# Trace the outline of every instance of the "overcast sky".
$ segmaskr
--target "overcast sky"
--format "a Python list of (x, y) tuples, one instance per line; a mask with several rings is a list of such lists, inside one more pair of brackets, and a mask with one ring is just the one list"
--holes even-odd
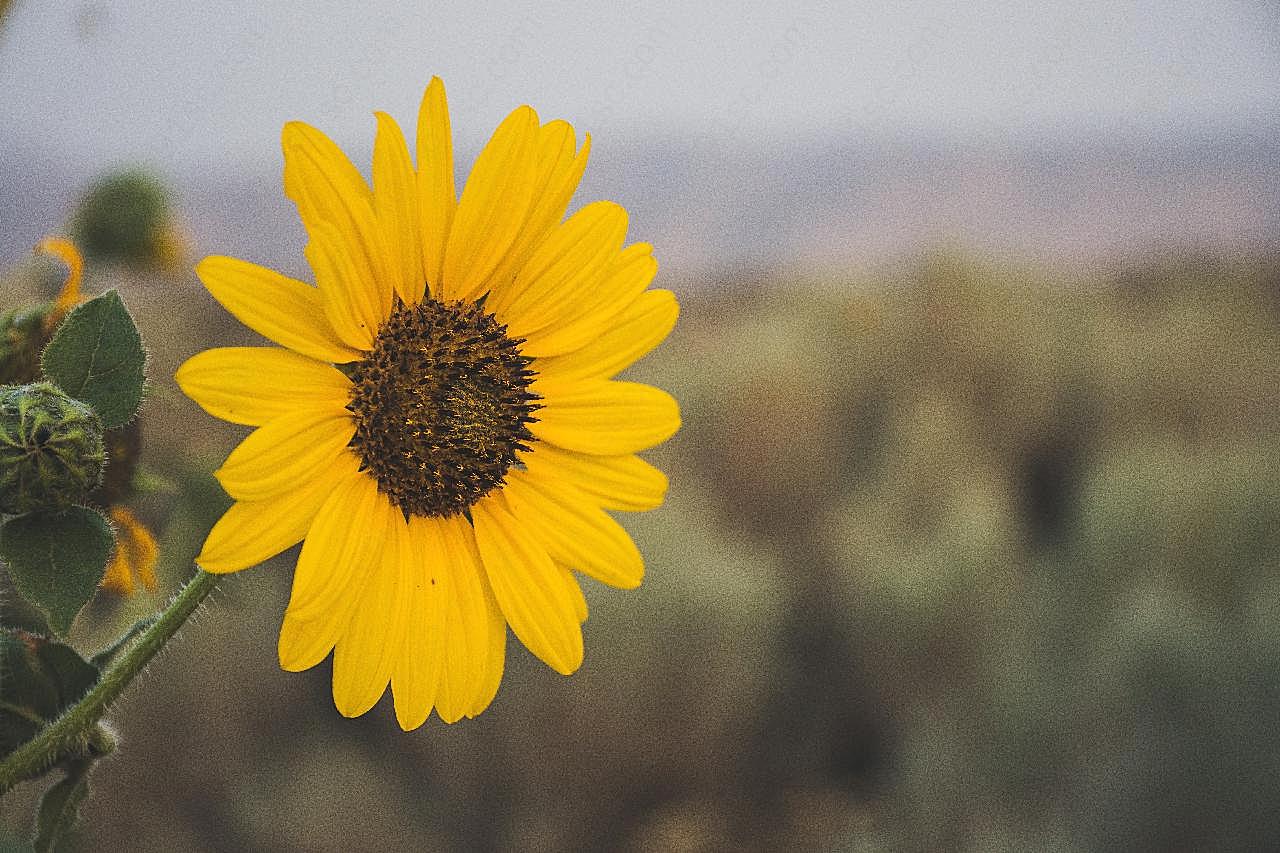
[(1042, 133), (1177, 133), (1225, 127), (1280, 128), (1280, 25), (1272, 4), (1263, 0), (1176, 0), (912, 2), (691, 3), (642, 0), (621, 4), (534, 2), (513, 3), (307, 2), (157, 4), (140, 0), (18, 0), (0, 39), (0, 147), (45, 147), (72, 165), (141, 160), (172, 170), (275, 159), (280, 124), (295, 117), (320, 125), (347, 146), (367, 150), (373, 127), (371, 109), (383, 107), (409, 125), (422, 89), (432, 73), (446, 78), (461, 144), (473, 147), (513, 105), (528, 101), (546, 117), (562, 116), (601, 138), (693, 138), (704, 144), (916, 133), (993, 137)]

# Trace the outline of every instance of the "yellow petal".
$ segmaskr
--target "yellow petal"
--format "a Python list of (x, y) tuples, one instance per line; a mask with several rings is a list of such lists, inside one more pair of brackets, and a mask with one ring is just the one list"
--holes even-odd
[(496, 290), (487, 304), (499, 319), (507, 325), (511, 338), (529, 338), (532, 333), (553, 324), (577, 303), (589, 297), (620, 250), (627, 228), (627, 212), (615, 203), (602, 201), (587, 205), (554, 231), (520, 270), (509, 290)]
[(258, 428), (241, 442), (214, 475), (233, 499), (246, 501), (263, 500), (294, 487), (309, 476), (310, 472), (336, 458), (350, 442), (355, 430), (355, 424), (348, 411), (336, 409), (310, 409), (287, 413)]
[(442, 547), (441, 562), (448, 567), (449, 577), (447, 631), (444, 647), (444, 661), (437, 698), (437, 710), (442, 720), (450, 724), (467, 715), (483, 683), (489, 649), (488, 625), (489, 619), (482, 579), (483, 569), (471, 527), (461, 517), (446, 520), (438, 527)]
[(343, 363), (358, 359), (361, 353), (339, 341), (325, 314), (321, 295), (315, 287), (258, 265), (228, 257), (209, 256), (196, 265), (195, 271), (212, 296), (229, 312), (249, 328), (283, 346), (321, 361)]
[(563, 355), (537, 359), (534, 368), (539, 374), (555, 380), (610, 379), (652, 350), (667, 337), (675, 325), (680, 310), (674, 294), (666, 290), (650, 290), (643, 293), (624, 310), (605, 331), (585, 346)]
[(620, 315), (642, 295), (655, 276), (658, 267), (649, 244), (637, 243), (616, 254), (607, 271), (598, 277), (584, 283), (578, 290), (578, 298), (567, 305), (548, 326), (524, 334), (527, 340), (521, 351), (532, 357), (549, 357), (570, 352), (586, 345), (618, 322)]
[(81, 301), (81, 285), (83, 277), (84, 260), (79, 250), (72, 241), (62, 237), (51, 236), (43, 239), (35, 247), (37, 251), (57, 257), (68, 269), (68, 276), (45, 317), (43, 325), (46, 333), (51, 334), (67, 313)]
[(467, 713), (467, 717), (474, 717), (484, 711), (495, 697), (504, 672), (507, 625), (487, 578), (482, 575), (481, 581), (485, 596), (487, 650), (483, 675), (478, 687), (477, 692)]
[(392, 273), (395, 290), (406, 303), (415, 304), (421, 300), (425, 288), (420, 247), (419, 207), (416, 175), (402, 132), (393, 118), (385, 113), (376, 112), (378, 126), (373, 155), (373, 188), (374, 208), (387, 253), (387, 268)]
[(528, 214), (535, 186), (536, 147), (538, 124), (536, 113), (527, 105), (514, 110), (500, 125), (477, 159), (464, 188), (449, 234), (443, 267), (441, 292), (445, 301), (476, 299), (488, 289), (490, 277), (519, 235)]
[(560, 571), (566, 587), (573, 594), (576, 614), (580, 623), (587, 621), (589, 613), (588, 605), (580, 584), (571, 571), (561, 566)]
[(117, 504), (109, 509), (109, 515), (116, 528), (118, 546), (129, 552), (129, 562), (131, 571), (148, 591), (154, 591), (158, 585), (154, 570), (158, 557), (158, 544), (150, 529), (128, 508)]
[(335, 608), (329, 612), (307, 620), (300, 619), (286, 612), (282, 620), (278, 643), (279, 662), (282, 669), (291, 672), (300, 672), (317, 665), (329, 655), (348, 624), (360, 591), (356, 589), (352, 596), (335, 602)]
[(384, 535), (383, 526), (386, 516), (384, 509), (387, 499), (378, 492), (376, 481), (366, 473), (344, 478), (326, 497), (314, 518), (296, 565), (288, 613), (299, 619), (313, 619), (333, 609), (334, 601), (349, 596), (351, 579), (356, 576), (363, 577), (372, 573), (372, 559), (367, 552), (369, 542)]
[(366, 299), (384, 308), (381, 316), (386, 317), (392, 298), (392, 278), (386, 264), (386, 252), (378, 230), (371, 191), (360, 173), (332, 140), (320, 131), (301, 122), (289, 122), (283, 128), (282, 141), (285, 162), (284, 185), (286, 195), (295, 201), (300, 217), (312, 240), (320, 239), (333, 244), (330, 250), (348, 260), (352, 277), (341, 283), (348, 290), (361, 292), (339, 296), (333, 288), (328, 292), (321, 286), (325, 299), (336, 298), (345, 305), (359, 304)]
[(375, 481), (364, 473), (340, 480), (324, 497), (308, 532), (294, 572), (290, 601), (282, 627), (279, 649), (281, 667), (290, 671), (301, 671), (317, 664), (327, 656), (350, 623), (351, 614), (363, 594), (364, 585), (379, 557), (381, 538), (374, 526), (379, 520), (379, 497)]
[(420, 208), (421, 244), (424, 272), (432, 293), (438, 296), (446, 243), (457, 205), (450, 121), (444, 85), (438, 77), (433, 77), (425, 92), (419, 112), (417, 131), (417, 180)]
[(532, 391), (542, 396), (542, 408), (536, 412), (537, 422), (531, 424), (530, 429), (536, 437), (565, 449), (599, 455), (618, 455), (631, 453), (657, 445), (675, 433), (680, 425), (679, 405), (669, 394), (651, 386), (630, 382), (591, 380), (577, 382), (538, 378), (531, 386)]
[(300, 409), (319, 410), (343, 410), (350, 400), (351, 383), (341, 372), (331, 366), (282, 348), (246, 347), (208, 349), (187, 360), (175, 373), (175, 379), (183, 392), (213, 416), (235, 423), (256, 426), (280, 416)]
[(158, 560), (158, 545), (152, 533), (145, 527), (141, 527), (131, 535), (133, 555), (132, 567), (139, 581), (146, 590), (154, 592), (157, 587), (157, 580), (155, 572), (155, 567)]
[(116, 546), (101, 583), (102, 587), (123, 595), (132, 595), (138, 581), (149, 591), (154, 591), (158, 585), (154, 570), (158, 555), (158, 544), (148, 527), (127, 507), (117, 504), (108, 507), (108, 513), (116, 533)]
[(580, 150), (576, 145), (576, 136), (572, 127), (562, 120), (554, 120), (544, 125), (539, 132), (538, 144), (537, 185), (535, 200), (527, 221), (522, 238), (517, 245), (514, 259), (518, 263), (523, 263), (522, 251), (526, 249), (530, 251), (540, 243), (552, 229), (561, 222), (584, 172), (590, 152), (590, 135), (586, 133)]
[(299, 619), (286, 612), (282, 620), (278, 642), (278, 655), (281, 668), (286, 671), (301, 672), (318, 664), (329, 655), (349, 621), (356, 599), (355, 595), (348, 600), (336, 602), (334, 611), (308, 620)]
[(327, 223), (320, 223), (312, 227), (312, 238), (305, 248), (305, 253), (316, 279), (318, 288), (322, 296), (325, 315), (338, 337), (351, 348), (366, 351), (371, 350), (373, 340), (380, 325), (390, 312), (390, 300), (381, 298), (382, 294), (362, 278), (339, 231)]
[(544, 477), (554, 476), (562, 478), (607, 509), (634, 511), (650, 510), (662, 504), (668, 488), (668, 479), (662, 471), (635, 455), (599, 456), (567, 451), (541, 441), (528, 453), (521, 454), (521, 461), (533, 476)]
[(408, 731), (423, 725), (435, 704), (440, 682), (447, 630), (446, 601), (451, 592), (450, 568), (445, 555), (440, 527), (453, 521), (415, 516), (409, 519), (410, 561), (407, 570), (408, 579), (403, 594), (411, 599), (406, 631), (391, 671), (391, 681), (396, 717), (402, 729)]
[(381, 547), (367, 544), (358, 556), (362, 563), (356, 569), (370, 574), (345, 632), (338, 638), (333, 659), (333, 696), (336, 708), (345, 717), (355, 717), (367, 712), (387, 690), (395, 660), (402, 650), (413, 598), (405, 593), (411, 582), (409, 572), (413, 555), (407, 522), (398, 508), (380, 494), (371, 525), (360, 532), (368, 539), (381, 539)]
[(500, 500), (491, 496), (474, 505), (472, 511), (477, 543), (486, 574), (502, 612), (515, 634), (531, 652), (561, 674), (570, 674), (580, 666), (583, 656), (582, 634), (574, 594), (566, 587), (562, 573), (530, 531), (520, 525), (502, 505)]
[(126, 597), (133, 594), (135, 588), (134, 571), (130, 556), (130, 549), (122, 542), (117, 540), (115, 548), (109, 561), (100, 584), (102, 588)]
[(533, 201), (527, 218), (511, 248), (492, 276), (494, 295), (501, 294), (514, 279), (517, 271), (526, 263), (533, 251), (543, 243), (554, 227), (560, 224), (585, 169), (590, 147), (590, 138), (588, 134), (581, 150), (577, 150), (576, 137), (572, 127), (564, 120), (554, 120), (542, 126), (538, 132)]
[(267, 500), (235, 503), (212, 528), (196, 561), (204, 570), (214, 573), (234, 572), (255, 565), (291, 547), (306, 536), (319, 509), (331, 492), (350, 479), (365, 476), (357, 473), (358, 460), (350, 453), (341, 455), (335, 463), (313, 472), (310, 478), (295, 489)]
[(628, 533), (612, 518), (566, 481), (543, 469), (537, 473), (512, 469), (507, 474), (504, 495), (518, 523), (529, 530), (556, 562), (584, 573), (610, 586), (628, 589), (638, 587), (643, 577), (644, 569), (642, 557)]

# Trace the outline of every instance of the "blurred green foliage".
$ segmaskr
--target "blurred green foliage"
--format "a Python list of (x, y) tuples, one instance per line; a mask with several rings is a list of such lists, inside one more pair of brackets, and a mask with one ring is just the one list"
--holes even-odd
[[(824, 770), (869, 787), (866, 822), (844, 832), (841, 843), (856, 850), (1264, 850), (1280, 833), (1280, 814), (1270, 805), (1280, 763), (1280, 659), (1276, 654), (1280, 628), (1280, 278), (1271, 264), (1185, 259), (1125, 270), (1106, 280), (1069, 282), (940, 254), (884, 280), (806, 291), (772, 285), (746, 304), (728, 297), (695, 328), (697, 353), (667, 352), (661, 372), (668, 387), (685, 388), (690, 460), (723, 495), (726, 524), (779, 552), (793, 604), (783, 633), (826, 636), (777, 668), (805, 674), (801, 693), (780, 695), (779, 732), (798, 742), (826, 735), (828, 755), (868, 759)], [(876, 708), (874, 725), (835, 734), (821, 725), (851, 703)], [(710, 362), (722, 365), (710, 377), (691, 366)], [(822, 707), (808, 722), (795, 708)]]
[[(632, 373), (672, 390), (683, 405), (685, 429), (651, 457), (672, 476), (669, 503), (657, 512), (622, 518), (645, 552), (649, 576), (634, 593), (588, 586), (587, 659), (582, 672), (562, 680), (513, 645), (496, 704), (476, 721), (401, 734), (386, 701), (361, 720), (342, 720), (331, 706), (327, 665), (299, 676), (279, 671), (274, 648), (294, 555), (224, 580), (212, 613), (196, 622), (115, 717), (124, 747), (95, 771), (95, 795), (84, 805), (85, 850), (621, 849), (630, 851), (751, 849), (922, 850), (1264, 850), (1280, 832), (1272, 795), (1280, 751), (1280, 275), (1274, 262), (1187, 257), (1149, 262), (1088, 278), (940, 253), (873, 279), (732, 281), (686, 298), (676, 335)], [(183, 358), (207, 346), (260, 343), (218, 311), (191, 276), (132, 280), (126, 296), (148, 338), (157, 385), (143, 413), (149, 468), (180, 488), (147, 496), (142, 509), (162, 535), (162, 576), (175, 584), (225, 499), (206, 475), (245, 432), (209, 419), (164, 381)], [(80, 620), (103, 625), (90, 647), (140, 615), (134, 602), (116, 612), (97, 601)]]

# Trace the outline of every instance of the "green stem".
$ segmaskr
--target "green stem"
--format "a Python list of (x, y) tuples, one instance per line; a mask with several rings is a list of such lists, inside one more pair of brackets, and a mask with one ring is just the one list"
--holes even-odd
[(174, 635), (214, 587), (217, 576), (198, 569), (195, 577), (179, 592), (150, 628), (104, 673), (96, 685), (75, 705), (0, 763), (0, 796), (19, 783), (37, 775), (70, 755), (83, 753), (94, 730), (102, 716), (154, 656)]

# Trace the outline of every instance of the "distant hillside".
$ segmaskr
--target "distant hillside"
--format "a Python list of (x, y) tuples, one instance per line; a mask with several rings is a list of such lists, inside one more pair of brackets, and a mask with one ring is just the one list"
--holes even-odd
[[(1280, 138), (1264, 134), (1233, 133), (1178, 142), (1003, 142), (992, 145), (907, 142), (866, 144), (848, 141), (722, 149), (706, 143), (597, 144), (581, 198), (610, 197), (633, 211), (631, 237), (656, 243), (667, 274), (678, 280), (721, 269), (819, 268), (875, 264), (931, 244), (947, 243), (1015, 258), (1086, 265), (1121, 256), (1173, 248), (1231, 251), (1269, 247), (1280, 242)], [(178, 188), (180, 206), (200, 252), (238, 254), (301, 272), (301, 232), (280, 189), (279, 163), (272, 148), (272, 160), (245, 168), (225, 163), (193, 163), (187, 172), (169, 176)], [(38, 151), (6, 149), (0, 141), (0, 252), (7, 262), (21, 257), (40, 235), (56, 228), (91, 175), (55, 163)]]

